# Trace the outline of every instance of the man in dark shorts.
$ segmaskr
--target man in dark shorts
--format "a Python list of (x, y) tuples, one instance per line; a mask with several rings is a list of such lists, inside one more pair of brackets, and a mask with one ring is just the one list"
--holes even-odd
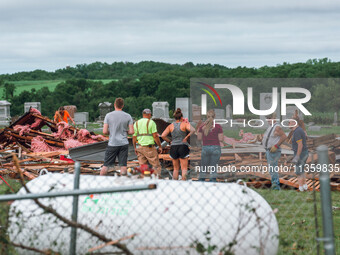
[(117, 156), (121, 172), (121, 175), (127, 175), (127, 169), (128, 147), (129, 144), (127, 136), (128, 134), (131, 135), (134, 133), (132, 117), (127, 113), (122, 110), (124, 106), (124, 100), (121, 98), (116, 98), (114, 105), (115, 111), (110, 112), (105, 116), (103, 130), (103, 134), (109, 134), (109, 141), (108, 146), (105, 153), (105, 157), (104, 164), (101, 170), (100, 175), (106, 175), (108, 171), (108, 167), (114, 167), (115, 162)]

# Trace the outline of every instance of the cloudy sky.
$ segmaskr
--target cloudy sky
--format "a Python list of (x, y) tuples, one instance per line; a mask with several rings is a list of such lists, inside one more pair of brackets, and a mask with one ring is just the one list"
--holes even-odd
[(286, 0), (282, 1), (264, 0), (167, 0), (57, 0), (0, 0), (0, 74), (39, 69), (53, 71), (66, 66), (99, 61), (110, 63), (117, 61), (127, 61), (136, 62), (148, 60), (182, 64), (186, 62), (222, 64), (230, 67), (274, 65), (285, 62), (304, 62), (310, 59), (327, 57), (334, 61), (340, 61), (340, 1), (318, 0)]

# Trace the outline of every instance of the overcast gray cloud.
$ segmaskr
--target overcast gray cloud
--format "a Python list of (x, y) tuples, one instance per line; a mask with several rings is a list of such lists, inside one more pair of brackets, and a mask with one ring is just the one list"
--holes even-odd
[(304, 62), (309, 59), (327, 57), (334, 61), (340, 61), (340, 1), (295, 0), (277, 1), (262, 0), (258, 1), (192, 0), (188, 1), (132, 0), (67, 0), (52, 1), (40, 0), (1, 0), (0, 5), (0, 73), (8, 73), (38, 69), (53, 70), (70, 65), (100, 61), (111, 63), (115, 61), (133, 61), (151, 60), (173, 63), (183, 63), (187, 62), (220, 64), (232, 67), (237, 66), (251, 66), (274, 65), (284, 62)]

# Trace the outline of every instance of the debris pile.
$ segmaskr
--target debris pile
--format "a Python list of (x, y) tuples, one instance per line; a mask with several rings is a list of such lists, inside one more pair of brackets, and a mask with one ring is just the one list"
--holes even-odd
[[(12, 161), (12, 154), (16, 153), (20, 159), (19, 164), (27, 179), (32, 179), (45, 172), (57, 172), (61, 173), (74, 171), (74, 160), (81, 161), (81, 173), (97, 175), (102, 165), (108, 139), (101, 135), (97, 135), (85, 129), (78, 129), (64, 122), (56, 123), (48, 118), (41, 115), (39, 111), (32, 109), (0, 133), (0, 175), (8, 175), (14, 178), (18, 177)], [(265, 151), (260, 144), (261, 136), (242, 132), (239, 133), (241, 140), (225, 137), (223, 142), (231, 144), (222, 148), (222, 153), (219, 164), (222, 168), (218, 170), (218, 182), (234, 182), (242, 178), (248, 186), (257, 188), (270, 187), (271, 175), (260, 167), (267, 166)], [(329, 148), (329, 156), (330, 164), (340, 164), (340, 138), (334, 134), (317, 137), (309, 137), (307, 142), (310, 154), (306, 164), (317, 164), (316, 148), (320, 145), (325, 143)], [(293, 155), (291, 146), (282, 144), (282, 155), (279, 161), (279, 165), (288, 167), (289, 171), (279, 170), (280, 182), (285, 187), (298, 188), (297, 177), (290, 161)], [(190, 138), (190, 176), (193, 180), (197, 180), (198, 175), (195, 170), (201, 163), (201, 148), (197, 143), (195, 135)], [(170, 146), (166, 146), (163, 150), (164, 154), (159, 155), (163, 170), (164, 178), (170, 177), (173, 169), (172, 160), (169, 155)], [(309, 190), (319, 190), (320, 186), (318, 172), (307, 172), (307, 184)], [(138, 167), (138, 162), (135, 158), (134, 150), (130, 140), (128, 166), (132, 172), (133, 168)], [(335, 171), (331, 173), (331, 189), (340, 191), (340, 173)], [(170, 123), (155, 118), (158, 133), (161, 134)], [(41, 131), (44, 126), (48, 127), (51, 132), (47, 133)], [(111, 168), (108, 173), (115, 172)]]
[(307, 140), (307, 145), (309, 150), (316, 150), (317, 147), (321, 145), (325, 145), (329, 147), (330, 150), (335, 152), (338, 156), (340, 153), (340, 137), (336, 137), (338, 136), (335, 134), (331, 134), (322, 136), (318, 137), (310, 138)]
[[(85, 129), (79, 129), (64, 122), (56, 123), (50, 119), (42, 115), (38, 110), (32, 108), (11, 125), (3, 129), (0, 133), (0, 176), (5, 175), (15, 179), (19, 178), (19, 174), (16, 169), (12, 160), (14, 153), (19, 159), (19, 166), (26, 178), (31, 180), (42, 174), (49, 172), (53, 172), (63, 173), (67, 172), (72, 173), (74, 170), (74, 162), (69, 156), (69, 149), (95, 143), (107, 143), (107, 138), (101, 135), (98, 135)], [(81, 174), (98, 174), (102, 164), (101, 162), (88, 162), (81, 162)], [(50, 132), (42, 132), (42, 129), (48, 127)], [(133, 167), (139, 164), (132, 164)]]
[[(95, 134), (84, 129), (79, 129), (67, 124), (66, 122), (61, 122), (57, 123), (42, 115), (37, 109), (31, 108), (29, 112), (26, 113), (8, 127), (5, 128), (0, 134), (0, 139), (1, 149), (5, 149), (12, 144), (11, 148), (20, 147), (23, 151), (30, 152), (44, 152), (59, 151), (76, 147), (91, 143), (94, 143), (107, 140), (104, 136)], [(51, 131), (51, 133), (45, 133), (41, 131), (43, 126), (47, 126)]]
[[(27, 153), (23, 152), (21, 153), (17, 153), (12, 150), (8, 149), (9, 150), (2, 150), (0, 153), (1, 154), (0, 161), (1, 166), (0, 169), (0, 177), (5, 175), (18, 180), (20, 176), (12, 160), (13, 153), (19, 157), (19, 166), (24, 175), (28, 180), (32, 180), (42, 174), (51, 173), (74, 173), (74, 161), (68, 158), (68, 151), (59, 151), (45, 152), (33, 153), (35, 152)], [(84, 174), (99, 175), (100, 169), (102, 164), (83, 162), (85, 163), (81, 163), (81, 173)]]
[[(267, 164), (265, 151), (259, 142), (249, 143), (250, 139), (242, 143), (236, 140), (227, 140), (234, 146), (227, 148), (223, 148), (219, 163), (219, 166), (224, 168), (218, 169), (218, 181), (223, 182), (234, 182), (240, 179), (246, 180), (246, 184), (257, 188), (270, 187), (271, 183), (271, 178), (266, 168)], [(332, 165), (340, 163), (340, 139), (334, 134), (317, 137), (310, 137), (307, 141), (310, 155), (305, 164), (317, 164), (317, 157), (316, 148), (323, 143), (329, 147), (329, 161)], [(293, 152), (290, 146), (283, 144), (281, 157), (279, 161), (279, 166), (284, 166), (286, 169), (279, 169), (280, 183), (291, 188), (298, 188), (297, 177), (294, 170), (294, 165), (290, 162), (293, 156)], [(190, 166), (192, 179), (197, 181), (198, 175), (195, 170), (201, 164), (201, 149), (198, 147), (191, 147), (190, 154)], [(318, 171), (314, 172), (306, 170), (307, 185), (309, 190), (313, 190), (313, 185), (317, 191), (320, 187)], [(331, 189), (340, 191), (340, 171), (330, 171), (331, 183)], [(170, 162), (172, 160), (168, 154), (159, 155), (162, 162)], [(167, 169), (172, 171), (172, 165), (168, 164)]]

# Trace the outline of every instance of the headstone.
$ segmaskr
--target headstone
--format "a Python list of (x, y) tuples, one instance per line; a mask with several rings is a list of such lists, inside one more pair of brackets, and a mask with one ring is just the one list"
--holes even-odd
[(192, 107), (192, 120), (193, 122), (197, 122), (201, 120), (202, 120), (201, 111), (201, 106), (199, 106), (195, 104), (193, 104)]
[(39, 102), (25, 102), (24, 105), (24, 112), (28, 112), (30, 108), (31, 107), (36, 109), (40, 111), (41, 113), (41, 103)]
[(113, 104), (109, 102), (103, 102), (98, 105), (99, 109), (100, 115), (98, 120), (101, 121), (103, 121), (107, 113), (111, 112), (112, 110), (113, 112)]
[(321, 130), (321, 126), (309, 126), (308, 129), (308, 131), (320, 131)]
[(226, 107), (226, 119), (228, 120), (232, 119), (232, 107), (229, 103)]
[(76, 112), (74, 115), (74, 121), (77, 123), (84, 123), (89, 122), (89, 113), (87, 112)]
[(214, 108), (215, 114), (215, 119), (225, 119), (225, 111), (224, 109), (220, 109), (216, 108), (215, 110)]
[[(260, 93), (260, 110), (267, 110), (271, 108), (272, 104), (272, 93)], [(280, 100), (278, 99), (278, 102), (277, 107), (275, 112), (276, 112), (277, 119), (280, 119), (280, 113), (281, 115), (280, 106)], [(264, 123), (264, 127), (267, 127), (268, 125), (267, 121), (266, 120), (266, 116), (261, 115), (260, 118)], [(279, 92), (278, 94), (278, 98), (281, 98), (280, 97)]]
[(152, 105), (153, 110), (152, 111), (153, 115), (152, 118), (160, 118), (165, 120), (166, 122), (169, 118), (169, 103), (167, 102), (154, 102)]
[(76, 117), (75, 116), (76, 111), (77, 113), (77, 107), (74, 105), (66, 105), (68, 106), (64, 106), (65, 110), (67, 110), (72, 118)]
[(189, 107), (190, 103), (190, 99), (187, 97), (183, 97), (181, 98), (176, 98), (176, 102), (175, 106), (176, 108), (174, 109), (180, 108), (182, 110), (183, 118), (188, 118), (190, 122), (190, 111)]
[(5, 100), (1, 100), (0, 103), (0, 126), (8, 126), (10, 123), (11, 116), (10, 115), (10, 107), (11, 103)]
[(336, 126), (340, 125), (339, 124), (338, 121), (338, 113), (336, 112), (334, 112), (334, 121), (333, 125)]

